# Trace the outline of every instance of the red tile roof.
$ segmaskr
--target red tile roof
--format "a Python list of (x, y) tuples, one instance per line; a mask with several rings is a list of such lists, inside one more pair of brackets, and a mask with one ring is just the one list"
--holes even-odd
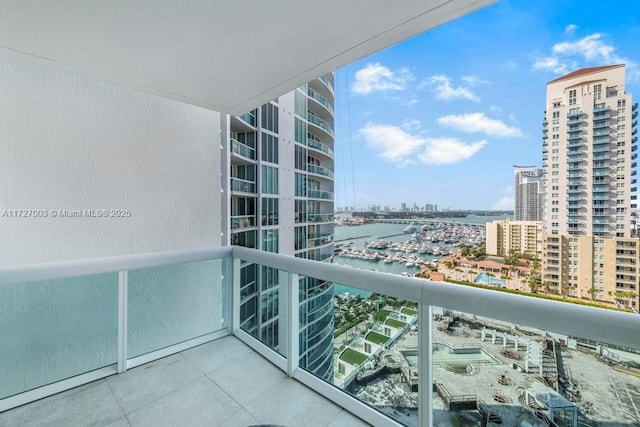
[(618, 64), (614, 65), (611, 65), (594, 67), (584, 68), (565, 75), (549, 82), (547, 84), (555, 83), (561, 81), (568, 80), (579, 77), (607, 70), (625, 66), (625, 64)]

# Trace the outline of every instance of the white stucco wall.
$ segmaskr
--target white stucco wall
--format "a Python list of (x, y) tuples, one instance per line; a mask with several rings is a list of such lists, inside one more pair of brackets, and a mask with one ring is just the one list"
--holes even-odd
[[(204, 247), (220, 245), (220, 154), (219, 113), (124, 88), (0, 53), (0, 266)], [(118, 218), (61, 218), (59, 210), (101, 209), (128, 209), (131, 216)], [(16, 218), (14, 209), (38, 209), (48, 213), (46, 218)]]

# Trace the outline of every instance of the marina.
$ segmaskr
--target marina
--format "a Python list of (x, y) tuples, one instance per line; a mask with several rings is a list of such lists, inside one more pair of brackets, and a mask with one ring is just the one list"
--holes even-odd
[(336, 241), (334, 263), (371, 270), (406, 275), (412, 275), (419, 271), (421, 267), (429, 265), (443, 256), (450, 255), (459, 245), (474, 245), (485, 240), (485, 229), (484, 224), (472, 224), (449, 222), (430, 222), (419, 227), (412, 222), (407, 225), (401, 224), (373, 223), (344, 227), (336, 227), (335, 231)]

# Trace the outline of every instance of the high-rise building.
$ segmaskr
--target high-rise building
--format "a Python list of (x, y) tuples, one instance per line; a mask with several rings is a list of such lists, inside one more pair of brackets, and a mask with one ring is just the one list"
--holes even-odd
[[(326, 75), (239, 117), (231, 116), (229, 122), (230, 190), (230, 243), (277, 253), (321, 261), (330, 259), (333, 255), (334, 169), (333, 146), (333, 75)], [(310, 278), (300, 278), (300, 342), (301, 366), (328, 380), (333, 377), (333, 284)], [(283, 350), (279, 332), (280, 319), (279, 315), (278, 296), (285, 277), (277, 270), (253, 264), (242, 264), (241, 269), (241, 315), (242, 329), (255, 336), (271, 347)]]
[(544, 231), (548, 234), (559, 234), (630, 237), (632, 193), (635, 193), (636, 143), (636, 113), (630, 93), (625, 93), (625, 69), (624, 64), (581, 69), (547, 83), (546, 109), (543, 132), (543, 166), (545, 173)]
[(543, 131), (543, 147), (544, 187), (543, 284), (555, 292), (579, 297), (628, 304), (639, 307), (637, 283), (640, 278), (639, 262), (637, 262), (638, 238), (632, 237), (631, 210), (636, 208), (637, 104), (633, 104), (631, 94), (625, 92), (625, 66), (622, 64), (581, 69), (549, 82), (547, 86), (546, 110)]
[(543, 170), (532, 166), (514, 166), (514, 184), (515, 198), (514, 211), (515, 221), (542, 221), (543, 189), (542, 181)]

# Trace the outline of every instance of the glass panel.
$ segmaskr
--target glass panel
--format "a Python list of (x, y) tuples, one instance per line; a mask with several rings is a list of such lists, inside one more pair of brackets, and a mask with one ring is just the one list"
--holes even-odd
[(640, 425), (640, 350), (617, 347), (580, 338), (434, 307), (433, 320), (434, 425), (483, 425), (483, 419), (505, 426), (532, 425), (537, 426), (555, 425), (560, 427), (589, 426), (625, 426)]
[(2, 328), (0, 343), (0, 399), (117, 363), (117, 323), (118, 273), (105, 274), (37, 282), (12, 284), (0, 286), (0, 324)]
[(219, 330), (223, 327), (224, 284), (222, 277), (222, 260), (211, 260), (199, 262), (180, 264), (130, 271), (128, 278), (128, 358), (134, 357), (210, 333)]
[(288, 277), (286, 273), (277, 269), (256, 264), (243, 262), (240, 271), (240, 328), (250, 334), (285, 357), (287, 351), (286, 338), (286, 320), (285, 316), (287, 309), (282, 305), (286, 303), (279, 295), (286, 295)]
[(305, 277), (300, 279), (300, 367), (328, 382), (404, 425), (418, 426), (418, 344), (417, 325), (418, 319), (417, 304), (339, 284), (332, 284), (315, 278)]

